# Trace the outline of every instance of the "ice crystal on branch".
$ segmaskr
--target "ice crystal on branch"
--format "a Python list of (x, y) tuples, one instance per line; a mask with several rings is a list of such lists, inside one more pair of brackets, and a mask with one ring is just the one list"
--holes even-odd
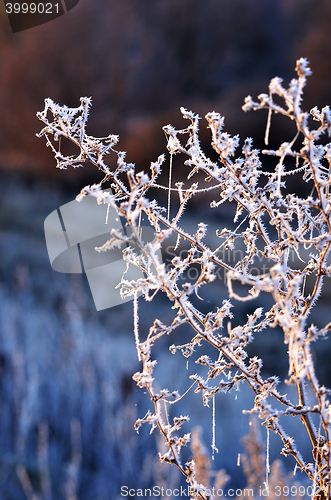
[[(260, 94), (257, 101), (248, 96), (243, 107), (244, 111), (266, 109), (268, 113), (265, 141), (267, 147), (274, 112), (295, 123), (296, 133), (276, 149), (254, 150), (252, 139), (247, 138), (241, 147), (239, 136), (230, 136), (224, 129), (224, 117), (213, 111), (205, 116), (211, 135), (211, 144), (219, 159), (211, 160), (202, 149), (199, 137), (200, 116), (181, 107), (181, 113), (189, 126), (177, 131), (171, 124), (164, 127), (170, 157), (180, 155), (187, 170), (186, 184), (178, 182), (175, 187), (156, 184), (166, 157), (162, 155), (149, 166), (149, 172), (137, 172), (134, 165), (125, 162), (125, 153), (116, 149), (118, 135), (96, 138), (86, 135), (87, 120), (91, 104), (91, 98), (82, 98), (78, 109), (58, 105), (46, 98), (44, 111), (37, 115), (45, 125), (39, 135), (44, 137), (54, 153), (59, 168), (75, 167), (89, 161), (106, 175), (100, 183), (83, 189), (77, 200), (88, 194), (96, 198), (97, 202), (109, 204), (126, 222), (129, 236), (124, 237), (112, 230), (109, 242), (97, 250), (104, 251), (124, 243), (123, 258), (144, 271), (144, 279), (129, 282), (122, 278), (122, 295), (135, 295), (140, 292), (150, 302), (158, 291), (164, 293), (176, 314), (168, 326), (157, 319), (143, 339), (135, 326), (136, 348), (143, 367), (132, 377), (149, 395), (154, 408), (135, 424), (137, 431), (143, 423), (150, 423), (152, 432), (157, 426), (169, 449), (160, 459), (177, 466), (185, 476), (197, 498), (206, 499), (207, 492), (196, 482), (194, 462), (181, 464), (180, 449), (189, 442), (189, 433), (173, 436), (187, 423), (188, 417), (173, 417), (173, 426), (162, 415), (163, 409), (183, 399), (185, 395), (165, 388), (157, 391), (154, 386), (155, 346), (164, 335), (171, 335), (174, 341), (170, 349), (173, 354), (193, 358), (204, 373), (186, 373), (185, 362), (180, 376), (191, 379), (196, 393), (201, 393), (205, 405), (214, 395), (244, 386), (255, 394), (254, 408), (247, 412), (257, 414), (269, 430), (279, 435), (284, 445), (282, 453), (293, 457), (298, 467), (307, 474), (314, 488), (316, 498), (329, 498), (331, 474), (331, 414), (329, 400), (330, 390), (320, 386), (315, 373), (310, 344), (329, 331), (330, 323), (320, 330), (308, 323), (309, 314), (321, 293), (325, 278), (331, 276), (331, 267), (328, 262), (331, 240), (331, 206), (330, 185), (331, 143), (319, 142), (323, 136), (331, 136), (331, 112), (328, 106), (320, 110), (315, 107), (309, 113), (301, 109), (303, 92), (310, 70), (306, 59), (299, 59), (296, 66), (297, 75), (286, 89), (280, 77), (271, 80), (268, 94)], [(246, 349), (257, 331), (264, 330), (267, 336), (275, 325), (282, 329), (288, 350), (288, 380), (284, 381), (297, 387), (298, 399), (293, 402), (277, 391), (278, 375), (264, 379), (262, 375), (262, 360), (256, 356), (248, 357)], [(236, 204), (235, 229), (223, 228), (216, 233), (220, 241), (218, 248), (210, 248), (207, 243), (208, 221), (198, 222), (193, 235), (178, 223), (190, 200), (199, 192), (213, 193), (209, 206), (215, 209), (225, 202)], [(219, 269), (226, 271), (229, 298), (220, 307), (205, 314), (195, 305), (202, 287), (211, 286)], [(288, 415), (300, 417), (312, 444), (312, 463), (305, 463), (292, 438), (285, 433), (278, 420)], [(245, 323), (232, 328), (230, 321), (235, 302), (258, 299), (262, 292), (270, 295), (274, 303), (268, 311), (258, 307)], [(180, 251), (166, 267), (157, 254), (171, 234), (177, 237), (177, 251), (184, 242), (188, 248), (185, 258)], [(233, 265), (220, 258), (218, 250), (223, 247), (234, 252), (239, 244), (247, 250)], [(63, 157), (59, 147), (59, 137), (70, 141), (80, 149), (77, 156)], [(139, 225), (142, 219), (147, 220), (156, 233), (153, 243), (145, 241)], [(160, 188), (168, 190), (168, 207), (163, 207), (149, 194)], [(177, 328), (183, 325), (192, 332), (191, 339), (183, 343), (177, 339)], [(304, 384), (309, 384), (316, 399), (314, 405), (308, 406), (305, 399)], [(288, 192), (287, 181), (289, 175), (296, 177), (297, 192)], [(187, 281), (183, 277), (190, 268), (197, 270), (196, 278)], [(320, 423), (318, 433), (311, 421), (312, 412), (318, 415)], [(170, 219), (170, 198), (177, 199), (175, 214)], [(214, 356), (202, 353), (205, 344), (214, 348)], [(270, 166), (270, 156), (275, 160), (274, 171), (264, 169), (263, 164)], [(303, 197), (300, 183), (309, 187), (310, 195)], [(114, 193), (102, 191), (108, 181)], [(297, 262), (289, 258), (293, 253), (298, 257)]]

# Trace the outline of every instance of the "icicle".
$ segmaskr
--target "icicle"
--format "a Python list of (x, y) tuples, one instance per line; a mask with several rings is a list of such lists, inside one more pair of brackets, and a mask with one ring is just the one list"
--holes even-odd
[(304, 296), (304, 294), (306, 283), (306, 279), (307, 275), (305, 274), (303, 281), (302, 288), (302, 296)]
[(170, 159), (169, 176), (168, 193), (168, 204), (167, 217), (169, 221), (170, 219), (170, 207), (171, 189), (172, 171), (173, 158), (173, 154), (171, 152)]
[(137, 352), (138, 356), (138, 360), (141, 361), (141, 355), (139, 346), (140, 342), (139, 337), (139, 328), (138, 323), (139, 325), (138, 306), (138, 293), (136, 290), (134, 293), (134, 298), (133, 302), (134, 310), (133, 312), (134, 316), (134, 334)]
[(110, 204), (108, 204), (107, 207), (106, 219), (105, 223), (107, 226), (109, 218)]
[(165, 415), (167, 424), (170, 428), (169, 419), (167, 407), (167, 401), (165, 400), (163, 400), (164, 406)]
[(237, 460), (237, 465), (239, 468), (241, 461), (241, 455), (242, 454), (238, 453)]
[[(264, 139), (265, 145), (268, 145), (269, 141), (269, 135), (271, 123), (272, 107), (270, 106), (269, 108), (267, 122), (265, 134), (265, 138)], [(271, 98), (271, 92), (270, 94), (270, 100)]]
[(267, 429), (267, 440), (266, 459), (266, 477), (265, 486), (269, 495), (269, 482), (270, 464), (270, 432), (268, 427)]
[(217, 454), (218, 452), (218, 450), (216, 446), (216, 419), (215, 400), (215, 394), (213, 394), (212, 398), (213, 402), (212, 413), (212, 460), (214, 460), (214, 459), (215, 450)]
[(140, 239), (142, 237), (141, 222), (142, 212), (140, 211), (139, 215), (138, 226), (138, 233)]

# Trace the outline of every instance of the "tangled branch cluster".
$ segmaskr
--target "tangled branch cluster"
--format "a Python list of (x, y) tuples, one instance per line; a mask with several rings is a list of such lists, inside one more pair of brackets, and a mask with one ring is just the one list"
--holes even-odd
[[(179, 131), (169, 125), (164, 127), (169, 155), (183, 154), (188, 171), (187, 184), (179, 181), (173, 191), (178, 197), (178, 207), (173, 217), (154, 199), (149, 198), (149, 189), (155, 188), (166, 156), (162, 155), (150, 167), (149, 173), (136, 172), (134, 165), (125, 161), (125, 153), (115, 150), (119, 136), (112, 135), (102, 138), (89, 137), (85, 131), (91, 103), (90, 98), (82, 98), (78, 109), (58, 105), (46, 98), (45, 109), (37, 115), (45, 125), (38, 137), (44, 136), (54, 153), (58, 168), (76, 167), (89, 161), (105, 174), (101, 183), (85, 187), (78, 196), (78, 201), (88, 194), (94, 196), (98, 203), (108, 203), (126, 222), (131, 231), (126, 237), (113, 230), (108, 242), (98, 251), (105, 251), (115, 246), (123, 247), (123, 259), (143, 270), (144, 278), (131, 282), (121, 279), (122, 296), (143, 294), (146, 301), (151, 301), (158, 291), (163, 292), (177, 312), (171, 324), (167, 325), (156, 319), (146, 336), (139, 337), (138, 320), (135, 316), (135, 338), (142, 369), (133, 376), (136, 383), (147, 391), (154, 408), (136, 422), (136, 430), (145, 422), (161, 431), (169, 450), (159, 459), (177, 466), (186, 478), (196, 498), (207, 499), (204, 487), (196, 481), (194, 461), (182, 464), (180, 449), (190, 441), (190, 433), (180, 434), (181, 427), (189, 416), (176, 416), (171, 424), (162, 418), (161, 403), (174, 403), (182, 397), (179, 393), (155, 389), (152, 376), (156, 363), (152, 353), (155, 345), (163, 335), (175, 335), (175, 330), (183, 324), (190, 326), (193, 334), (188, 343), (170, 346), (173, 353), (180, 350), (185, 357), (194, 356), (197, 348), (206, 343), (215, 349), (215, 357), (201, 355), (194, 361), (206, 368), (205, 377), (195, 374), (190, 376), (205, 404), (219, 392), (227, 392), (245, 381), (255, 395), (254, 408), (248, 412), (257, 414), (268, 429), (279, 435), (283, 443), (282, 454), (292, 456), (314, 485), (316, 498), (329, 498), (331, 476), (331, 419), (330, 390), (320, 385), (316, 377), (310, 344), (331, 330), (331, 322), (321, 329), (308, 323), (308, 317), (321, 292), (324, 278), (331, 276), (331, 267), (327, 261), (331, 243), (331, 143), (323, 142), (323, 136), (331, 134), (331, 112), (328, 105), (321, 110), (314, 108), (308, 113), (301, 110), (303, 90), (310, 71), (306, 59), (299, 59), (296, 66), (297, 77), (285, 89), (280, 78), (271, 80), (268, 94), (261, 94), (256, 103), (250, 96), (245, 99), (244, 111), (268, 109), (268, 120), (265, 141), (267, 145), (272, 113), (282, 114), (295, 124), (295, 134), (289, 142), (282, 143), (278, 149), (261, 151), (268, 165), (267, 154), (276, 158), (274, 171), (263, 171), (259, 151), (253, 148), (252, 139), (246, 139), (239, 153), (239, 136), (232, 137), (224, 131), (224, 118), (214, 111), (206, 115), (217, 160), (209, 159), (201, 148), (199, 137), (199, 116), (182, 108), (183, 118), (188, 121), (188, 127)], [(206, 245), (207, 223), (199, 223), (195, 234), (190, 234), (178, 223), (187, 203), (200, 189), (220, 195), (210, 205), (215, 209), (225, 202), (237, 203), (235, 222), (242, 220), (236, 230), (223, 229), (216, 233), (222, 244), (233, 250), (240, 241), (245, 244), (246, 254), (231, 266)], [(264, 378), (261, 374), (262, 361), (257, 356), (249, 358), (245, 350), (257, 331), (278, 326), (282, 328), (289, 358), (289, 377), (286, 383), (297, 387), (299, 402), (292, 402), (277, 390), (278, 376)], [(191, 303), (201, 288), (214, 281), (218, 267), (226, 269), (228, 297), (216, 310), (204, 314)], [(278, 419), (285, 415), (300, 416), (312, 443), (312, 463), (305, 462), (292, 438), (283, 430)], [(268, 312), (258, 307), (244, 324), (232, 328), (230, 324), (232, 300), (247, 301), (259, 297), (262, 291), (270, 295), (274, 303)], [(182, 241), (190, 246), (186, 257), (175, 256), (167, 268), (160, 260), (157, 253), (171, 234), (177, 234), (177, 248)], [(286, 192), (286, 177), (293, 174), (312, 190), (309, 196)], [(61, 137), (68, 139), (79, 148), (78, 156), (64, 156), (57, 145)], [(143, 240), (140, 225), (143, 216), (155, 230), (156, 239), (151, 243)], [(183, 282), (182, 276), (192, 265), (199, 270), (197, 279)], [(314, 406), (307, 406), (304, 385), (310, 385), (316, 399)], [(258, 275), (250, 270), (262, 259), (269, 263), (268, 269)], [(116, 166), (111, 170), (105, 159), (111, 153), (117, 156)], [(201, 188), (190, 179), (200, 172), (205, 176)], [(311, 420), (312, 412), (319, 416), (320, 429), (316, 430)], [(288, 257), (294, 251), (300, 262), (296, 268)], [(108, 181), (113, 193), (102, 190)], [(312, 284), (307, 291), (306, 281)]]

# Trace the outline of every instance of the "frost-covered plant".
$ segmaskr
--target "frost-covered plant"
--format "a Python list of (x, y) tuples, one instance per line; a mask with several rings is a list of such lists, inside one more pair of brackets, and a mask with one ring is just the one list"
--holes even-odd
[[(134, 295), (135, 340), (142, 369), (132, 377), (149, 395), (154, 408), (136, 422), (136, 431), (145, 422), (160, 430), (169, 450), (160, 457), (161, 461), (176, 465), (186, 478), (194, 498), (207, 499), (206, 488), (197, 482), (194, 461), (182, 463), (181, 450), (190, 440), (190, 433), (179, 434), (181, 427), (190, 417), (181, 415), (174, 418), (172, 424), (163, 418), (163, 405), (177, 402), (183, 395), (164, 389), (156, 389), (153, 384), (153, 371), (157, 362), (153, 357), (155, 344), (166, 334), (176, 338), (176, 330), (182, 325), (192, 330), (190, 341), (174, 343), (170, 349), (174, 353), (179, 349), (185, 357), (194, 356), (197, 348), (207, 344), (215, 350), (215, 355), (198, 355), (195, 362), (205, 368), (205, 376), (191, 373), (190, 378), (206, 404), (219, 392), (227, 392), (245, 382), (255, 395), (254, 408), (248, 412), (257, 414), (268, 429), (279, 435), (283, 443), (282, 453), (293, 457), (298, 467), (308, 475), (314, 489), (314, 498), (330, 498), (331, 406), (329, 402), (330, 389), (320, 385), (316, 377), (310, 344), (331, 330), (331, 323), (320, 329), (308, 322), (308, 317), (321, 292), (324, 278), (331, 276), (331, 267), (327, 262), (331, 241), (331, 208), (330, 185), (331, 143), (323, 142), (323, 135), (331, 136), (331, 112), (328, 105), (321, 110), (314, 108), (308, 113), (301, 110), (303, 90), (310, 71), (306, 59), (299, 59), (296, 66), (297, 76), (286, 89), (278, 77), (271, 81), (268, 94), (261, 94), (257, 103), (250, 96), (245, 99), (244, 111), (268, 109), (268, 119), (265, 140), (267, 145), (272, 114), (277, 113), (289, 118), (295, 125), (295, 135), (274, 150), (261, 151), (266, 165), (263, 169), (259, 150), (253, 148), (252, 139), (245, 139), (240, 153), (238, 136), (232, 137), (223, 131), (224, 118), (215, 112), (207, 113), (206, 118), (212, 137), (212, 146), (219, 158), (211, 160), (202, 150), (199, 139), (199, 116), (182, 108), (181, 113), (190, 125), (180, 131), (169, 125), (164, 127), (170, 157), (181, 153), (185, 158), (184, 165), (188, 168), (187, 185), (179, 181), (171, 191), (171, 171), (169, 177), (169, 196), (178, 196), (178, 207), (174, 216), (149, 195), (150, 188), (161, 188), (157, 183), (166, 156), (162, 155), (150, 166), (150, 173), (136, 172), (134, 165), (125, 161), (125, 153), (114, 149), (119, 139), (115, 134), (97, 139), (86, 134), (86, 125), (91, 103), (91, 98), (82, 98), (78, 109), (58, 105), (46, 98), (45, 109), (37, 115), (45, 126), (40, 133), (54, 152), (58, 168), (77, 167), (89, 161), (105, 174), (98, 184), (85, 187), (77, 197), (79, 201), (87, 194), (94, 196), (98, 203), (108, 203), (126, 222), (131, 231), (124, 235), (112, 230), (110, 240), (97, 251), (105, 251), (116, 246), (123, 247), (123, 259), (143, 270), (144, 278), (129, 282), (123, 277), (121, 283), (122, 296)], [(237, 207), (234, 222), (241, 221), (235, 230), (223, 229), (217, 233), (222, 245), (231, 250), (243, 243), (247, 252), (232, 266), (218, 255), (219, 248), (209, 248), (206, 243), (207, 223), (199, 222), (195, 234), (190, 234), (178, 223), (188, 201), (200, 191), (220, 194), (210, 205), (215, 209), (225, 202), (234, 202)], [(278, 326), (282, 328), (289, 358), (289, 377), (286, 383), (297, 387), (298, 401), (291, 401), (277, 390), (278, 376), (263, 378), (261, 373), (262, 361), (256, 356), (249, 358), (245, 350), (256, 332)], [(172, 322), (167, 325), (156, 319), (146, 335), (139, 332), (138, 323), (137, 294), (142, 292), (146, 301), (152, 301), (157, 292), (164, 292), (176, 313)], [(204, 314), (193, 303), (201, 288), (214, 281), (219, 267), (226, 270), (228, 297), (216, 310)], [(293, 440), (283, 429), (278, 419), (285, 415), (300, 416), (312, 444), (312, 463), (306, 463)], [(262, 291), (273, 298), (273, 306), (266, 312), (259, 306), (242, 325), (231, 327), (232, 300), (245, 301), (258, 298)], [(178, 252), (167, 268), (159, 259), (157, 254), (171, 234), (177, 235), (177, 250), (184, 241), (189, 248), (185, 258)], [(58, 146), (60, 137), (68, 139), (79, 148), (78, 156), (64, 156)], [(148, 219), (157, 237), (152, 243), (143, 240), (140, 225), (142, 218)], [(303, 191), (287, 192), (286, 181), (288, 175), (296, 175), (298, 187), (302, 178)], [(199, 271), (196, 279), (183, 283), (182, 276), (192, 266)], [(305, 385), (309, 385), (316, 400), (312, 406), (306, 402)], [(117, 155), (117, 163), (113, 169), (105, 161), (110, 153)], [(252, 269), (262, 261), (268, 264), (258, 276)], [(193, 183), (189, 180), (200, 171), (205, 180)], [(272, 162), (266, 155), (276, 157), (274, 171), (266, 170)], [(318, 431), (312, 423), (311, 414), (319, 417)], [(298, 256), (297, 262), (289, 259), (293, 252)], [(311, 195), (302, 195), (308, 184)], [(102, 189), (111, 186), (113, 194)]]

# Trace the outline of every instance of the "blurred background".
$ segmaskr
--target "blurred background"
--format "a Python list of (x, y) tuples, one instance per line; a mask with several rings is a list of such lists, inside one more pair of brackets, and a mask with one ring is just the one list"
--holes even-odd
[[(97, 313), (84, 275), (57, 274), (50, 266), (44, 239), (44, 219), (54, 210), (73, 199), (85, 184), (100, 181), (100, 175), (90, 166), (70, 171), (58, 171), (49, 147), (34, 135), (43, 127), (35, 115), (44, 108), (44, 97), (71, 107), (78, 106), (80, 96), (93, 96), (88, 133), (95, 136), (120, 134), (119, 149), (127, 151), (127, 160), (145, 170), (167, 148), (162, 126), (170, 123), (179, 128), (187, 127), (178, 110), (183, 106), (203, 116), (213, 109), (225, 116), (225, 130), (230, 133), (253, 137), (255, 146), (262, 148), (267, 113), (244, 113), (241, 108), (246, 95), (256, 96), (267, 90), (270, 79), (279, 75), (287, 84), (294, 75), (295, 62), (300, 57), (307, 57), (313, 73), (308, 82), (303, 105), (308, 110), (314, 106), (322, 107), (331, 102), (331, 3), (327, 0), (82, 0), (66, 15), (39, 27), (13, 34), (2, 2), (0, 11), (0, 331), (0, 499), (29, 499), (104, 500), (120, 498), (120, 486), (135, 488), (157, 484), (172, 487), (183, 481), (170, 467), (160, 468), (156, 455), (163, 445), (145, 428), (138, 436), (132, 428), (137, 417), (143, 417), (150, 403), (135, 386), (131, 375), (139, 369), (132, 331), (132, 302)], [(245, 485), (236, 457), (243, 449), (240, 438), (248, 432), (248, 418), (241, 414), (242, 409), (251, 407), (252, 397), (239, 394), (221, 396), (217, 402), (217, 446), (221, 452), (215, 457), (215, 470), (223, 466), (231, 476), (232, 485)], [(278, 331), (260, 337), (253, 350), (267, 358), (265, 373), (286, 375), (287, 366), (281, 359), (286, 350)], [(160, 386), (186, 391), (189, 380), (178, 381), (177, 363), (184, 369), (186, 361), (170, 354), (168, 348), (173, 338), (158, 347)], [(191, 425), (203, 424), (205, 445), (210, 449), (212, 412), (189, 394), (181, 411), (192, 415)], [(168, 306), (158, 295), (151, 311), (140, 299), (141, 329), (146, 331), (156, 316), (168, 323), (173, 316)], [(322, 382), (330, 385), (329, 351), (323, 343), (315, 348)], [(317, 323), (330, 321), (329, 303), (330, 295), (327, 290), (315, 318)], [(275, 120), (270, 135), (280, 141), (288, 124)], [(209, 299), (212, 308), (226, 294), (221, 284)], [(208, 149), (209, 132), (201, 120), (202, 145)], [(271, 437), (271, 459), (278, 456), (280, 444)], [(192, 222), (205, 213), (199, 205), (191, 210)], [(218, 228), (228, 217), (219, 211), (214, 217)], [(243, 307), (237, 322), (248, 313)], [(294, 468), (288, 457), (285, 467)]]

